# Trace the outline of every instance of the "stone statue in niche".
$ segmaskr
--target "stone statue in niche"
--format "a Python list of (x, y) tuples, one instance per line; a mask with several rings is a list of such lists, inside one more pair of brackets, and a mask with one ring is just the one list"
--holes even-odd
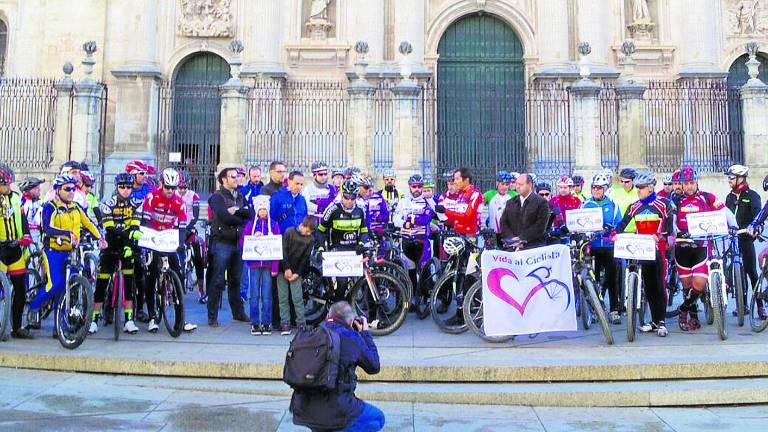
[(180, 0), (180, 5), (178, 17), (178, 34), (182, 36), (195, 37), (229, 37), (233, 36), (232, 25), (231, 0)]
[(633, 23), (648, 23), (652, 22), (648, 6), (647, 0), (633, 0), (633, 4), (632, 8), (633, 12)]
[(741, 35), (755, 35), (764, 31), (761, 25), (762, 17), (760, 0), (739, 0), (733, 6), (733, 17), (732, 32)]
[(309, 7), (309, 17), (305, 25), (309, 34), (311, 39), (318, 40), (325, 40), (333, 27), (333, 24), (330, 20), (328, 10), (332, 0), (311, 0)]
[(630, 8), (632, 20), (627, 27), (633, 39), (634, 39), (640, 42), (650, 42), (652, 39), (652, 33), (655, 26), (649, 6), (648, 0), (630, 0)]

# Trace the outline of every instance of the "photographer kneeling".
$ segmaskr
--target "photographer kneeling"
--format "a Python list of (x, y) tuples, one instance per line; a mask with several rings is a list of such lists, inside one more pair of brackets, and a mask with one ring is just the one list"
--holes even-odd
[(308, 427), (314, 431), (379, 431), (384, 427), (385, 419), (383, 412), (374, 406), (357, 398), (354, 393), (357, 384), (356, 367), (361, 367), (367, 374), (377, 374), (380, 369), (379, 357), (376, 346), (368, 329), (368, 323), (365, 317), (356, 317), (350, 304), (344, 300), (331, 305), (326, 321), (323, 325), (339, 336), (340, 347), (337, 384), (334, 390), (311, 391), (295, 390), (290, 405), (294, 424)]

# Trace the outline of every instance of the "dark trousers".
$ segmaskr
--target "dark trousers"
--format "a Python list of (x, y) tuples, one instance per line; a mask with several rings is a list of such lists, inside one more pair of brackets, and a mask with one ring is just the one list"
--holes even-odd
[(168, 257), (169, 267), (179, 275), (183, 287), (184, 281), (184, 277), (181, 273), (181, 269), (177, 253), (167, 253), (153, 252), (153, 260), (150, 264), (145, 286), (146, 288), (146, 303), (150, 319), (157, 319), (157, 306), (155, 300), (155, 294), (159, 288), (156, 286), (159, 278), (159, 263), (162, 257)]
[(209, 272), (211, 273), (210, 286), (208, 290), (208, 318), (214, 320), (218, 318), (218, 307), (225, 284), (225, 272), (226, 276), (227, 294), (233, 318), (245, 316), (243, 302), (240, 296), (240, 287), (242, 271), (242, 252), (237, 244), (230, 244), (219, 242), (215, 242), (211, 245), (209, 257)]
[(642, 264), (642, 274), (643, 284), (647, 301), (649, 306), (653, 322), (657, 324), (665, 320), (666, 308), (666, 303), (663, 280), (664, 271), (661, 256), (657, 251), (657, 258), (655, 262)]
[[(16, 331), (21, 328), (23, 312), (25, 306), (27, 285), (27, 275), (26, 274), (9, 275), (10, 282), (13, 286), (13, 294), (12, 299), (6, 299), (6, 301), (12, 300), (12, 330)], [(43, 286), (39, 289), (45, 289)]]
[(613, 257), (613, 248), (592, 248), (591, 253), (595, 260), (595, 268), (596, 278), (603, 270), (605, 273), (605, 286), (609, 294), (609, 299), (610, 311), (619, 311), (621, 304), (619, 298), (619, 287), (617, 279), (617, 263)]
[[(742, 256), (744, 270), (751, 284), (751, 287), (756, 287), (758, 280), (758, 276), (756, 256), (754, 243), (754, 239), (741, 236), (739, 236), (738, 241), (739, 249)], [(744, 304), (748, 309), (747, 296), (748, 288), (744, 280), (743, 295)]]

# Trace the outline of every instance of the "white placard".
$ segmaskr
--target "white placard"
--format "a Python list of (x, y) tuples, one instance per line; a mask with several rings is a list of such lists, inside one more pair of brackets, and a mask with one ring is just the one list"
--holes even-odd
[(179, 246), (179, 231), (175, 229), (159, 231), (141, 225), (140, 229), (143, 235), (143, 236), (138, 242), (138, 246), (156, 251), (158, 252), (169, 253), (175, 252)]
[(566, 224), (567, 228), (570, 232), (581, 233), (589, 233), (598, 232), (603, 230), (603, 212), (601, 208), (586, 208), (582, 209), (566, 210)]
[(257, 236), (253, 235), (244, 237), (242, 256), (243, 260), (254, 261), (265, 261), (282, 260), (283, 256), (282, 239), (281, 235), (267, 235)]
[(172, 163), (180, 163), (182, 160), (182, 153), (180, 152), (169, 152), (169, 162)]
[(577, 326), (573, 280), (569, 247), (562, 245), (554, 245), (515, 252), (508, 252), (497, 250), (485, 250), (481, 257), (483, 280), (483, 298), (484, 330), (487, 335), (492, 336), (527, 334), (558, 331), (577, 331)]
[(656, 242), (653, 235), (631, 234), (618, 234), (614, 246), (614, 258), (618, 258), (645, 261), (656, 261)]
[(716, 211), (693, 213), (687, 214), (686, 218), (688, 226), (688, 230), (692, 237), (705, 237), (715, 235), (724, 235), (728, 234), (728, 225), (727, 218), (725, 210)]
[(353, 251), (344, 251), (342, 252), (323, 252), (323, 267), (322, 272), (324, 277), (358, 277), (363, 275), (362, 255), (358, 255)]

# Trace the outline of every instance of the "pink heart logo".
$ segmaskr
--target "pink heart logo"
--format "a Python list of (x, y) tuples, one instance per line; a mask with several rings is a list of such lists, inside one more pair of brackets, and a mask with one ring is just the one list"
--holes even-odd
[(505, 268), (497, 268), (490, 271), (487, 282), (488, 282), (489, 291), (495, 296), (506, 303), (517, 309), (521, 316), (524, 314), (528, 304), (533, 296), (539, 291), (544, 288), (544, 284), (540, 283), (530, 290), (522, 304), (501, 288), (501, 280), (507, 276), (514, 278), (519, 283), (519, 279), (513, 271)]

